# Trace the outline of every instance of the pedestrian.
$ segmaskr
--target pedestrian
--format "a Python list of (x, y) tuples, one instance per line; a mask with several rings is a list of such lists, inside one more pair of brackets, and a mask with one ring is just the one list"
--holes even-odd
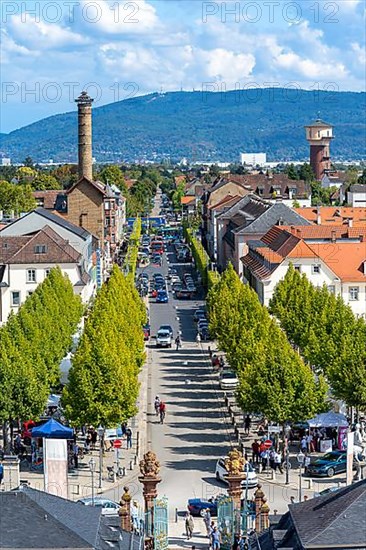
[(290, 497), (290, 502), (291, 504), (295, 504), (295, 497), (293, 496)]
[(97, 431), (93, 428), (91, 428), (91, 435), (92, 449), (95, 449), (97, 440)]
[(205, 525), (207, 536), (208, 537), (210, 537), (210, 533), (211, 533), (210, 529), (211, 521), (211, 517), (210, 510), (207, 508), (204, 513), (203, 518), (203, 520)]
[(194, 525), (193, 518), (189, 510), (186, 512), (185, 521), (185, 526), (186, 534), (188, 541), (193, 535)]
[(275, 461), (275, 450), (272, 448), (269, 452), (269, 464), (271, 469), (276, 470)]
[(178, 351), (181, 346), (181, 338), (179, 334), (178, 334), (175, 340), (176, 347), (176, 351), (177, 349)]
[(124, 436), (126, 434), (127, 424), (128, 423), (124, 422), (121, 424), (121, 428), (122, 436)]
[(223, 369), (225, 365), (224, 357), (225, 356), (221, 355), (219, 361), (219, 365), (221, 369)]
[(134, 500), (131, 507), (131, 513), (132, 525), (134, 533), (137, 534), (139, 533), (139, 519), (138, 506), (138, 502), (135, 500)]
[(260, 457), (262, 462), (262, 470), (266, 470), (267, 468), (269, 456), (269, 451), (265, 449), (260, 453)]
[(162, 401), (161, 400), (159, 407), (160, 419), (160, 423), (163, 424), (164, 422), (166, 411), (166, 406), (164, 402)]
[(308, 432), (310, 433), (306, 436), (307, 446), (307, 452), (310, 453), (312, 452), (313, 446), (313, 437), (312, 433)]
[(79, 447), (77, 443), (74, 443), (73, 448), (73, 455), (74, 465), (77, 470), (78, 467), (78, 463)]
[(282, 456), (279, 452), (275, 452), (274, 461), (275, 471), (278, 469), (282, 475), (283, 472), (282, 465)]
[(300, 444), (301, 450), (305, 455), (307, 452), (307, 439), (305, 435), (302, 438)]
[(259, 463), (260, 449), (259, 441), (256, 439), (252, 444), (252, 459), (255, 464), (257, 464)]
[(160, 406), (160, 400), (159, 396), (156, 396), (154, 402), (154, 407), (156, 412), (156, 416), (160, 415), (159, 414)]
[(1, 485), (3, 480), (4, 474), (4, 468), (3, 463), (1, 458), (0, 463), (0, 485)]
[(212, 549), (215, 550), (219, 550), (220, 548), (220, 534), (216, 526), (213, 529), (211, 537), (212, 541)]
[(208, 346), (208, 350), (209, 358), (212, 359), (212, 351), (210, 346)]
[(126, 430), (126, 439), (127, 447), (125, 448), (129, 449), (132, 448), (132, 431), (130, 427), (127, 427)]
[(244, 420), (244, 426), (246, 435), (249, 435), (249, 433), (251, 426), (251, 417), (247, 414)]
[(201, 342), (201, 337), (199, 333), (199, 331), (196, 336), (196, 343), (199, 345)]
[(310, 465), (311, 459), (309, 455), (306, 455), (304, 459), (304, 473), (306, 473), (309, 465)]

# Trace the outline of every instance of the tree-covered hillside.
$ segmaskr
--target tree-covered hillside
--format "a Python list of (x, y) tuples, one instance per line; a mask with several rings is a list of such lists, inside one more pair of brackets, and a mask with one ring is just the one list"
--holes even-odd
[[(365, 120), (366, 94), (350, 92), (321, 92), (281, 89), (260, 89), (219, 93), (201, 92), (175, 92), (142, 96), (93, 109), (93, 154), (98, 162), (149, 159), (161, 159), (166, 155), (175, 160), (186, 156), (189, 160), (238, 160), (239, 153), (265, 151), (269, 160), (300, 160), (308, 158), (308, 149), (303, 126), (319, 116), (334, 126), (335, 138), (331, 147), (332, 158), (345, 160), (365, 157)], [(28, 154), (36, 161), (77, 161), (77, 112), (75, 111), (47, 118), (0, 137), (0, 152), (20, 163)]]

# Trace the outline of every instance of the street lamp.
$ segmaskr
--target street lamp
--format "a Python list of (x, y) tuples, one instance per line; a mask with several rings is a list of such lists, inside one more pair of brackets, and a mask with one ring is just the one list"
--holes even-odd
[(290, 468), (289, 451), (289, 437), (290, 427), (286, 425), (285, 430), (285, 453), (286, 473), (286, 477), (285, 484), (288, 485), (289, 483), (289, 472)]
[(98, 428), (97, 427), (97, 431), (99, 438), (100, 445), (99, 460), (99, 489), (103, 488), (102, 487), (102, 479), (103, 455), (104, 433), (104, 429), (100, 424)]
[(302, 466), (304, 463), (305, 458), (305, 454), (304, 454), (300, 451), (297, 456), (297, 462), (298, 460), (300, 470), (299, 475), (299, 502), (303, 501), (302, 500)]
[(96, 463), (94, 458), (90, 458), (92, 459), (89, 462), (89, 468), (91, 473), (92, 483), (92, 505), (94, 506), (95, 501), (94, 488), (94, 475), (96, 467)]

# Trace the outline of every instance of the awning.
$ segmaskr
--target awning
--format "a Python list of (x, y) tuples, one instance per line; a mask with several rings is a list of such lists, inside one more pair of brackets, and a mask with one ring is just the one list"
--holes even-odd
[(332, 428), (341, 427), (346, 427), (349, 425), (347, 419), (343, 414), (337, 413), (330, 411), (330, 412), (319, 414), (315, 417), (309, 420), (308, 419), (308, 423), (311, 428), (320, 427), (328, 427)]
[(34, 438), (65, 439), (73, 439), (74, 431), (72, 428), (69, 428), (56, 421), (56, 420), (52, 418), (44, 424), (38, 427), (33, 428), (31, 432), (31, 437)]

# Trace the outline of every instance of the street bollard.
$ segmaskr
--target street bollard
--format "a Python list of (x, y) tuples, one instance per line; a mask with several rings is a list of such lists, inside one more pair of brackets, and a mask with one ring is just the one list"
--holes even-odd
[(179, 522), (178, 521), (178, 508), (175, 508), (175, 523)]
[(137, 463), (138, 458), (136, 454), (134, 457), (134, 465), (138, 464)]
[(133, 470), (134, 464), (133, 465), (133, 460), (130, 460), (130, 470)]
[(275, 470), (272, 470), (271, 480), (272, 478), (272, 480), (276, 480), (276, 475)]
[(122, 476), (126, 476), (126, 468), (124, 465), (122, 468)]

